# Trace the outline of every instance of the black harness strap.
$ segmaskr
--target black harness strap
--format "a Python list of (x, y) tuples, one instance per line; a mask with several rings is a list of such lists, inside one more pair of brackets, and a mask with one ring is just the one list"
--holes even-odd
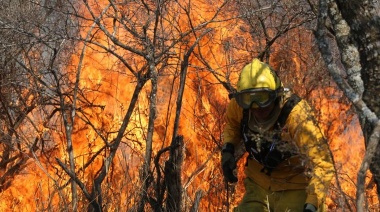
[(294, 107), (295, 106), (301, 101), (301, 99), (298, 95), (294, 94), (292, 94), (284, 105), (277, 120), (279, 127), (283, 127), (284, 126), (287, 119), (290, 113)]

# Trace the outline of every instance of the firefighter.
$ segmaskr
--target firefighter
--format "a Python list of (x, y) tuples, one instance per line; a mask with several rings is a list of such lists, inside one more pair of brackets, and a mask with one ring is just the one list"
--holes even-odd
[(286, 211), (307, 212), (324, 211), (323, 206), (324, 200), (335, 171), (328, 145), (312, 116), (312, 111), (307, 102), (283, 87), (280, 79), (269, 65), (255, 58), (251, 63), (245, 66), (241, 71), (237, 85), (237, 92), (233, 93), (226, 114), (226, 123), (224, 131), (224, 142), (222, 150), (222, 170), (226, 181), (233, 184), (239, 180), (234, 173), (236, 166), (236, 150), (242, 147), (248, 152), (245, 169), (245, 177), (244, 181), (245, 193), (240, 203), (233, 211), (252, 211), (257, 212), (264, 211), (281, 212)]

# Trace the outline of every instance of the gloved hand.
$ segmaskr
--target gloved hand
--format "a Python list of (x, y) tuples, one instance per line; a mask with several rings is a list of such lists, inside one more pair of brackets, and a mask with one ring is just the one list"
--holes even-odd
[(304, 207), (304, 208), (303, 212), (316, 212), (317, 210), (317, 209), (313, 204), (307, 203), (306, 203)]
[(223, 174), (227, 182), (234, 183), (235, 183), (238, 181), (237, 177), (233, 174), (233, 170), (237, 167), (234, 155), (234, 148), (233, 144), (229, 143), (227, 143), (223, 146), (222, 153), (222, 166)]

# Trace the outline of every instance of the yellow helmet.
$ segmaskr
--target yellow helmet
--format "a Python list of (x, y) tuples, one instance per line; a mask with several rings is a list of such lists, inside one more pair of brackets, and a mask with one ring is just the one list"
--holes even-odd
[(260, 61), (260, 60), (255, 58), (251, 63), (245, 66), (242, 70), (240, 74), (238, 83), (237, 84), (237, 91), (239, 92), (243, 90), (255, 88), (267, 88), (272, 90), (276, 90), (281, 87), (281, 82), (279, 78), (269, 65)]

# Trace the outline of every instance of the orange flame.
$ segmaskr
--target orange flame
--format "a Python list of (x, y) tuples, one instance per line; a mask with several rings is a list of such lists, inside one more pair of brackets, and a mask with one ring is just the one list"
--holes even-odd
[[(228, 99), (226, 89), (221, 87), (220, 83), (209, 71), (215, 72), (223, 82), (228, 76), (232, 83), (237, 81), (239, 70), (243, 64), (251, 60), (252, 55), (247, 50), (232, 50), (230, 46), (254, 46), (254, 42), (249, 41), (250, 36), (248, 32), (242, 32), (240, 28), (245, 24), (232, 19), (228, 21), (211, 23), (207, 26), (214, 31), (199, 42), (200, 49), (194, 50), (198, 57), (191, 57), (186, 89), (185, 89), (179, 134), (184, 135), (185, 141), (185, 158), (182, 175), (186, 204), (190, 205), (198, 190), (206, 192), (201, 202), (200, 211), (219, 211), (225, 208), (225, 194), (223, 178), (220, 172), (220, 155), (217, 146), (221, 144), (221, 137), (224, 124), (223, 118)], [(81, 73), (80, 89), (84, 91), (84, 96), (94, 107), (80, 107), (82, 119), (76, 118), (75, 132), (73, 136), (77, 173), (89, 186), (102, 162), (102, 157), (106, 156), (107, 152), (102, 152), (86, 170), (82, 169), (88, 160), (105, 145), (100, 135), (105, 136), (109, 142), (114, 138), (130, 102), (135, 82), (122, 65), (118, 65), (119, 60), (107, 54), (99, 53), (101, 49), (93, 46), (86, 50)], [(342, 95), (332, 86), (315, 89), (307, 99), (318, 100), (313, 103), (319, 115), (319, 120), (329, 142), (338, 172), (339, 186), (335, 183), (327, 202), (331, 209), (336, 209), (336, 200), (343, 196), (355, 199), (355, 188), (356, 176), (364, 151), (363, 140), (357, 118), (353, 115), (348, 115), (349, 119), (345, 120), (350, 110), (350, 104), (338, 102)], [(138, 178), (138, 169), (141, 165), (145, 147), (145, 136), (148, 119), (146, 110), (149, 104), (149, 85), (139, 96), (139, 104), (128, 127), (124, 140), (125, 144), (121, 145), (105, 186), (109, 198), (106, 202), (109, 210), (120, 208), (131, 208), (137, 201), (136, 196), (140, 182)], [(24, 172), (13, 180), (12, 186), (1, 194), (0, 211), (12, 210), (29, 211), (41, 210), (48, 206), (58, 209), (63, 199), (70, 199), (70, 190), (68, 186), (61, 190), (57, 187), (64, 185), (69, 179), (56, 164), (51, 165), (50, 160), (42, 158), (32, 158)], [(173, 75), (159, 78), (159, 87), (157, 107), (158, 111), (155, 125), (154, 144), (154, 155), (160, 149), (170, 144), (175, 109), (174, 100), (178, 82)], [(215, 12), (219, 5), (212, 5), (202, 1), (194, 1), (190, 15), (194, 25), (198, 25), (211, 17)], [(309, 92), (303, 90), (305, 77), (300, 60), (296, 57), (291, 57), (285, 64), (293, 64), (293, 76), (297, 79), (293, 83), (302, 87), (298, 92), (306, 96)], [(67, 161), (65, 137), (62, 132), (52, 132), (58, 146), (54, 155), (63, 161)], [(231, 207), (239, 202), (244, 191), (241, 179), (230, 199)], [(74, 54), (69, 68), (71, 73), (78, 72), (79, 56)], [(187, 17), (184, 15), (179, 19), (181, 31), (189, 30)], [(241, 159), (239, 166), (239, 179), (243, 178), (244, 161)], [(274, 55), (273, 64), (278, 67), (282, 60), (279, 55)], [(96, 35), (102, 44), (108, 45), (107, 40), (103, 34)], [(137, 67), (141, 67), (142, 58), (134, 58)], [(81, 34), (85, 37), (90, 27), (84, 27)], [(110, 19), (105, 24), (111, 29), (114, 25)], [(206, 63), (213, 69), (203, 71)], [(100, 5), (96, 15), (100, 15), (100, 10), (105, 5)], [(191, 38), (188, 43), (195, 42), (196, 38)], [(90, 121), (94, 126), (87, 124), (85, 120)], [(42, 202), (50, 202), (43, 205), (37, 205)], [(180, 61), (170, 61), (177, 64)], [(205, 60), (200, 60), (201, 55)], [(72, 80), (77, 76), (73, 75)], [(91, 17), (86, 13), (86, 17)]]

